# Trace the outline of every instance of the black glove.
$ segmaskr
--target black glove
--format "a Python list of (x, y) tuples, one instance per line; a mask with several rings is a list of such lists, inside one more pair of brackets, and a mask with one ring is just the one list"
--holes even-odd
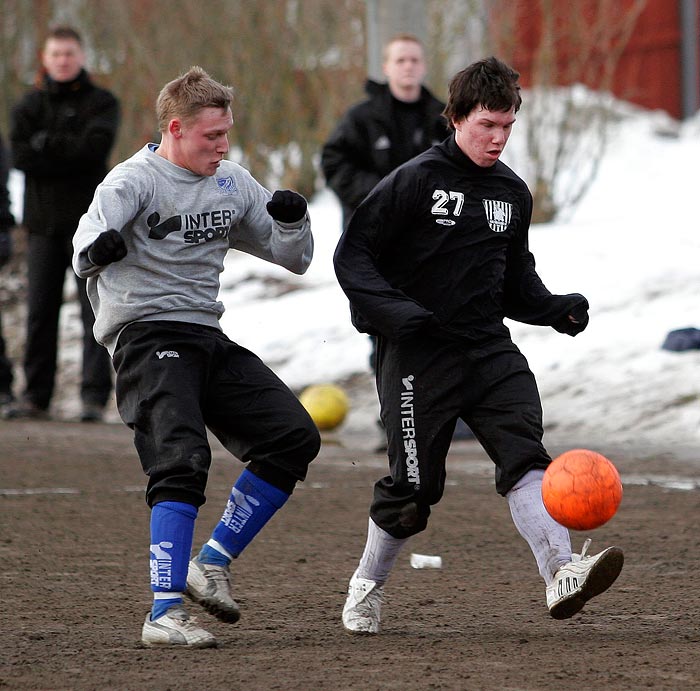
[(588, 308), (588, 304), (585, 300), (571, 308), (567, 314), (552, 325), (554, 329), (560, 332), (571, 336), (575, 336), (583, 331), (586, 327), (589, 321)]
[(127, 253), (127, 247), (120, 233), (116, 229), (111, 229), (101, 233), (93, 243), (88, 247), (87, 252), (88, 259), (94, 264), (98, 266), (104, 266), (123, 259)]
[(289, 190), (276, 190), (271, 199), (266, 206), (268, 212), (271, 217), (276, 220), (285, 223), (293, 223), (301, 220), (305, 216), (307, 209), (307, 203), (304, 197), (293, 191)]
[(12, 254), (12, 239), (9, 230), (0, 229), (0, 268), (2, 268), (9, 260)]

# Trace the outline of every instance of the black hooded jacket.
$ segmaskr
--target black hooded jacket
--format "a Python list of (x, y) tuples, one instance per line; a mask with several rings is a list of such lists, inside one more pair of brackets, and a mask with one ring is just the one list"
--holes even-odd
[[(478, 167), (459, 149), (453, 136), (403, 165), (379, 183), (358, 208), (340, 239), (334, 258), (335, 272), (350, 302), (353, 323), (358, 330), (400, 341), (422, 332), (474, 345), (511, 336), (503, 321), (505, 317), (530, 324), (552, 326), (557, 330), (574, 336), (586, 327), (588, 302), (581, 294), (552, 295), (535, 271), (535, 261), (527, 246), (533, 199), (525, 183), (500, 160), (490, 168)], [(567, 319), (572, 309), (582, 314), (581, 324), (573, 324)]]
[(2, 137), (0, 137), (0, 233), (6, 232), (15, 225), (15, 221), (10, 209), (11, 203), (8, 186), (9, 166), (9, 159)]
[(120, 115), (118, 101), (112, 93), (95, 85), (83, 69), (74, 81), (63, 83), (45, 77), (42, 86), (29, 91), (12, 109), (10, 140), (14, 166), (25, 173), (24, 212), (23, 223), (31, 233), (72, 237), (81, 216), (88, 208), (96, 187), (106, 175), (108, 158), (116, 137)]
[[(441, 114), (445, 105), (422, 86), (420, 100), (414, 105), (404, 106), (393, 97), (387, 84), (367, 80), (365, 88), (369, 98), (352, 106), (341, 119), (322, 149), (321, 166), (329, 187), (335, 192), (341, 201), (345, 226), (356, 207), (379, 181), (398, 166), (444, 139), (449, 131), (446, 121)], [(402, 135), (408, 121), (412, 116), (414, 120), (409, 136)], [(404, 114), (404, 109), (413, 111), (412, 115)]]

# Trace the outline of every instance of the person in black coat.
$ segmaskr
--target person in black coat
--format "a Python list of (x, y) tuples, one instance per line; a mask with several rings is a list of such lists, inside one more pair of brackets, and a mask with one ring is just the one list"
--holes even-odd
[[(542, 407), (534, 375), (503, 321), (505, 317), (576, 336), (588, 325), (588, 302), (582, 294), (551, 294), (538, 275), (528, 242), (533, 200), (525, 182), (500, 160), (521, 104), (517, 72), (494, 57), (475, 62), (452, 78), (445, 114), (454, 134), (402, 166), (381, 181), (357, 208), (337, 247), (333, 260), (337, 277), (350, 302), (353, 322), (358, 329), (378, 336), (377, 383), (388, 444), (389, 474), (376, 482), (370, 510), (366, 547), (350, 583), (341, 621), (348, 632), (373, 634), (379, 632), (383, 589), (400, 550), (411, 537), (427, 528), (432, 506), (440, 501), (446, 484), (446, 458), (457, 419), (463, 418), (494, 463), (496, 492), (507, 499), (514, 525), (530, 546), (545, 587), (547, 608), (554, 619), (570, 618), (615, 581), (623, 565), (622, 549), (610, 546), (596, 555), (573, 554), (568, 530), (546, 513), (541, 494), (543, 473), (552, 461), (543, 445)], [(520, 581), (527, 570), (521, 565), (511, 566), (515, 581)]]
[[(0, 136), (0, 270), (4, 267), (10, 259), (12, 254), (12, 245), (11, 230), (16, 223), (10, 209), (10, 198), (8, 185), (9, 163), (6, 149), (3, 141)], [(13, 401), (12, 385), (14, 377), (12, 364), (6, 353), (6, 346), (2, 331), (2, 324), (0, 320), (0, 411)]]
[(396, 167), (448, 136), (449, 130), (441, 114), (444, 106), (422, 83), (427, 71), (423, 45), (415, 35), (402, 33), (391, 38), (384, 47), (383, 71), (387, 78), (386, 84), (367, 79), (365, 88), (368, 98), (352, 106), (341, 119), (322, 148), (321, 166), (328, 185), (337, 195), (341, 203), (345, 229), (354, 210), (375, 185)]
[[(120, 116), (119, 102), (112, 93), (95, 85), (84, 68), (85, 56), (80, 35), (71, 27), (57, 27), (48, 34), (42, 54), (42, 70), (38, 85), (27, 93), (12, 109), (10, 136), (14, 166), (25, 173), (24, 209), (23, 222), (28, 232), (27, 264), (28, 306), (26, 340), (24, 357), (25, 389), (19, 402), (7, 411), (5, 417), (47, 418), (54, 387), (57, 364), (59, 313), (62, 304), (65, 273), (71, 266), (72, 238), (81, 216), (88, 208), (96, 188), (106, 174), (108, 159), (116, 137)], [(81, 392), (83, 421), (100, 420), (112, 389), (112, 365), (107, 351), (95, 341), (92, 331), (94, 316), (86, 294), (86, 281), (76, 277), (84, 332)]]

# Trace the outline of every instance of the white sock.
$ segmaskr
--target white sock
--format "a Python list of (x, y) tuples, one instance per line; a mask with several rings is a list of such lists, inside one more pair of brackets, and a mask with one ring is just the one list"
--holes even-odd
[(395, 538), (382, 529), (370, 518), (368, 522), (368, 533), (365, 548), (356, 572), (358, 577), (374, 581), (381, 586), (385, 583), (401, 549), (408, 540), (408, 538), (401, 539)]
[(514, 523), (519, 533), (528, 543), (536, 559), (539, 572), (546, 584), (550, 584), (558, 568), (571, 560), (571, 545), (569, 531), (553, 519), (546, 510), (543, 503), (541, 493), (543, 470), (530, 470), (506, 495)]

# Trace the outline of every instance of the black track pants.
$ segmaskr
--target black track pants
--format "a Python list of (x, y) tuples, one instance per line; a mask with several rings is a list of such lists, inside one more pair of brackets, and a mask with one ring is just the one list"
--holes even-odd
[[(27, 274), (28, 284), (26, 341), (24, 356), (25, 389), (22, 396), (41, 408), (48, 409), (54, 392), (59, 344), (59, 327), (66, 270), (70, 268), (72, 249), (70, 240), (57, 236), (47, 236), (30, 233), (28, 237), (28, 259)], [(108, 351), (95, 340), (93, 333), (95, 317), (86, 292), (86, 280), (74, 275), (80, 304), (83, 332), (81, 402), (104, 406), (108, 401), (112, 388), (113, 369)]]
[(149, 476), (147, 499), (150, 506), (162, 501), (182, 501), (200, 507), (205, 501), (205, 490), (211, 455), (207, 434), (207, 427), (235, 457), (250, 464), (251, 470), (282, 490), (291, 493), (295, 483), (305, 479), (308, 465), (317, 455), (320, 447), (319, 433), (311, 418), (293, 393), (256, 355), (231, 341), (217, 329), (178, 322), (153, 321), (131, 324), (121, 333), (114, 356), (117, 405), (123, 421), (134, 430), (134, 439), (144, 472)]
[(495, 464), (496, 490), (504, 496), (529, 469), (546, 467), (551, 460), (542, 444), (543, 431), (541, 402), (534, 377), (525, 358), (510, 340), (502, 340), (477, 348), (468, 348), (445, 341), (427, 338), (417, 338), (401, 343), (379, 339), (377, 383), (381, 407), (381, 417), (387, 432), (390, 475), (376, 482), (370, 514), (375, 523), (397, 538), (407, 537), (425, 529), (432, 506), (442, 498), (446, 477), (445, 463), (457, 418), (462, 417)]

